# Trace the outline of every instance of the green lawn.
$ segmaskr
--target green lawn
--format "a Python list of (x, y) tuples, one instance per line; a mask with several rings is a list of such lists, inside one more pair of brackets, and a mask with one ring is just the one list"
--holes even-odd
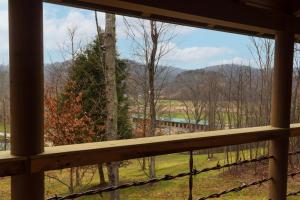
[[(223, 170), (214, 171), (196, 176), (194, 178), (194, 192), (193, 190), (194, 199), (216, 192), (238, 186), (245, 182), (250, 182), (261, 178), (257, 176), (254, 176), (254, 170), (247, 168), (237, 175), (233, 175)], [(188, 178), (184, 177), (175, 180), (163, 182), (151, 185), (138, 187), (127, 189), (121, 191), (121, 199), (126, 200), (156, 200), (167, 199), (178, 200), (187, 199), (188, 195)], [(181, 154), (173, 154), (171, 155), (159, 156), (156, 161), (157, 167), (157, 176), (160, 177), (166, 174), (174, 174), (185, 171), (188, 171), (188, 166), (189, 156)], [(240, 192), (226, 195), (220, 199), (230, 200), (233, 199), (239, 200), (262, 199), (260, 200), (267, 199), (267, 184), (264, 184), (260, 187), (255, 186), (249, 189), (246, 189)], [(128, 182), (147, 179), (147, 178), (140, 168), (139, 162), (136, 160), (131, 160), (127, 166), (120, 168), (120, 178), (121, 182)], [(216, 154), (214, 159), (208, 161), (206, 155), (194, 155), (194, 164), (195, 168), (200, 169), (207, 167), (216, 165), (219, 159), (221, 164), (223, 163), (223, 154)], [(46, 194), (48, 197), (57, 194), (67, 194), (68, 192), (67, 187), (52, 179), (45, 177), (46, 190)], [(9, 199), (10, 178), (2, 178), (0, 181), (0, 199)], [(46, 172), (51, 175), (55, 175), (64, 181), (69, 181), (69, 170), (61, 170), (59, 171)], [(300, 179), (295, 178), (294, 180), (291, 180), (289, 186), (292, 191), (300, 189)], [(98, 195), (80, 198), (81, 200), (108, 199), (108, 194), (103, 194), (103, 198)], [(91, 185), (96, 185), (98, 182), (98, 173), (96, 173), (92, 179)], [(87, 172), (83, 182), (89, 182), (91, 174)], [(288, 198), (292, 200), (297, 198)]]
[[(4, 124), (2, 123), (0, 123), (0, 132), (3, 132), (4, 130)], [(6, 125), (6, 131), (9, 132), (10, 132), (10, 126), (8, 125)]]
[(161, 105), (168, 106), (170, 106), (170, 104), (173, 106), (179, 106), (183, 104), (179, 101), (177, 100), (172, 100), (162, 99), (161, 101), (160, 99), (158, 103)]
[(175, 118), (188, 119), (187, 115), (183, 112), (174, 112), (170, 114), (165, 113), (160, 115), (159, 117), (162, 117), (167, 119), (170, 118), (172, 119)]

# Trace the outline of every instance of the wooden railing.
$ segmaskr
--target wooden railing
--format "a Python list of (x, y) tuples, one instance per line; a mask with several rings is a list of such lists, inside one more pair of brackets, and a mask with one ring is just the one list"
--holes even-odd
[[(46, 147), (44, 153), (29, 157), (15, 156), (10, 155), (10, 151), (4, 151), (0, 152), (0, 177), (24, 174), (72, 167), (96, 164), (102, 162), (119, 161), (143, 157), (167, 154), (195, 150), (232, 145), (242, 144), (275, 139), (287, 133), (287, 129), (266, 126), (260, 127), (222, 130), (215, 131), (191, 133), (176, 135), (161, 136), (122, 140), (91, 143), (50, 147)], [(289, 133), (289, 137), (300, 136), (300, 124), (292, 124)]]

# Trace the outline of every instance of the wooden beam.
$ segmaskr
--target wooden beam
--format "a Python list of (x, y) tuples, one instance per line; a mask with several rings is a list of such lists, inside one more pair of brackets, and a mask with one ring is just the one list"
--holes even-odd
[(290, 137), (295, 137), (300, 136), (300, 123), (295, 123), (297, 124), (291, 124), (290, 127)]
[[(14, 175), (18, 175), (30, 172), (44, 171), (56, 169), (67, 168), (73, 166), (79, 166), (99, 163), (99, 161), (107, 162), (114, 161), (125, 160), (148, 156), (160, 155), (185, 151), (193, 149), (202, 149), (230, 145), (248, 143), (278, 138), (284, 134), (286, 134), (286, 129), (270, 127), (261, 127), (225, 130), (174, 135), (163, 136), (144, 138), (103, 142), (71, 145), (52, 147), (47, 147), (44, 153), (34, 156), (27, 157), (19, 156), (11, 156), (9, 151), (4, 151), (0, 152), (0, 177)], [(291, 136), (300, 136), (300, 124), (292, 124), (290, 130)]]
[[(294, 38), (293, 25), (289, 19), (287, 19), (287, 25), (286, 30), (277, 32), (275, 42), (275, 57), (272, 90), (272, 95), (271, 124), (273, 127), (284, 128), (290, 128), (290, 117), (292, 86), (293, 64), (294, 42)], [(288, 156), (289, 144), (289, 129), (281, 137), (273, 139), (270, 144), (270, 155), (275, 157), (269, 161), (270, 176), (274, 179), (270, 182), (269, 199), (276, 200), (282, 200), (286, 199), (287, 187)]]
[(296, 16), (298, 15), (296, 14), (300, 14), (300, 1), (298, 0), (292, 0), (291, 4), (291, 8)]
[(276, 0), (239, 0), (239, 2), (244, 3), (244, 4), (260, 8), (271, 10), (281, 11), (282, 7), (280, 4), (280, 1)]
[(27, 158), (26, 157), (18, 156), (12, 156), (10, 153), (10, 151), (0, 151), (0, 177), (6, 176), (10, 176), (20, 174), (24, 174), (26, 170), (25, 169), (25, 164), (27, 160)]
[(65, 5), (110, 12), (119, 14), (170, 22), (180, 24), (206, 28), (223, 31), (252, 35), (256, 35), (256, 33), (264, 33), (264, 36), (269, 37), (275, 34), (275, 30), (282, 30), (284, 27), (284, 22), (282, 13), (275, 11), (258, 8), (244, 5), (235, 1), (223, 0), (207, 0), (203, 1), (195, 0), (184, 1), (180, 0), (166, 0), (162, 1), (144, 0), (143, 1), (137, 0), (76, 0), (46, 0), (46, 2), (55, 3)]
[[(44, 86), (43, 79), (43, 4), (42, 0), (14, 0), (9, 2), (9, 52), (10, 82), (11, 134), (11, 154), (15, 156), (28, 156), (40, 153), (44, 150), (43, 126), (43, 107), (43, 90)], [(11, 200), (22, 200), (26, 199), (35, 200), (40, 200), (44, 199), (44, 176), (43, 172), (35, 173), (29, 173), (27, 170), (26, 173), (21, 175), (12, 176), (11, 181)]]
[(193, 133), (176, 135), (151, 137), (134, 139), (93, 143), (59, 146), (46, 148), (44, 153), (30, 157), (30, 168), (31, 172), (35, 172), (58, 169), (78, 166), (95, 164), (101, 162), (118, 161), (144, 157), (181, 152), (223, 146), (247, 143), (272, 139), (281, 136), (285, 129), (281, 129), (269, 127), (258, 127), (254, 128), (249, 128), (226, 130)]

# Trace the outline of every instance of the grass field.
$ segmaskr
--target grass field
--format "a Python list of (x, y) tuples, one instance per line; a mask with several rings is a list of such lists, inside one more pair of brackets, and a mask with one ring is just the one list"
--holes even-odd
[[(194, 199), (216, 192), (238, 186), (246, 182), (250, 182), (261, 178), (261, 176), (254, 176), (254, 171), (248, 167), (240, 173), (233, 175), (224, 170), (215, 171), (195, 176), (194, 179), (194, 188), (193, 193)], [(121, 200), (160, 200), (165, 199), (180, 200), (187, 199), (188, 195), (188, 178), (184, 177), (176, 180), (168, 181), (146, 186), (137, 187), (123, 190), (121, 192)], [(174, 154), (157, 157), (157, 176), (160, 177), (166, 174), (174, 174), (185, 171), (188, 171), (188, 164), (189, 156), (181, 154)], [(219, 199), (230, 200), (251, 200), (249, 199), (262, 200), (267, 199), (267, 192), (268, 188), (267, 184), (264, 184), (260, 187), (255, 186), (237, 193), (233, 193), (226, 195)], [(120, 168), (120, 178), (121, 182), (128, 182), (148, 179), (140, 168), (139, 162), (136, 160), (130, 160), (128, 166)], [(46, 192), (47, 198), (56, 194), (62, 195), (68, 193), (67, 187), (53, 179), (45, 177)], [(214, 159), (208, 161), (206, 155), (194, 155), (194, 166), (198, 169), (216, 165), (218, 161), (223, 162), (223, 154), (216, 154)], [(10, 199), (10, 178), (2, 178), (0, 181), (0, 199)], [(57, 175), (62, 181), (67, 181), (69, 177), (68, 174), (69, 170), (61, 170), (59, 171), (46, 172), (50, 175)], [(289, 186), (291, 190), (300, 190), (300, 179), (293, 178), (295, 180), (291, 180)], [(108, 199), (108, 194), (103, 194), (103, 196), (97, 195), (80, 198), (81, 200)], [(98, 174), (96, 173), (88, 187), (98, 184)], [(91, 174), (87, 174), (83, 180), (83, 182), (89, 182)], [(288, 198), (292, 200), (297, 198)]]
[[(4, 124), (2, 123), (0, 123), (0, 132), (3, 132), (4, 130)], [(6, 128), (7, 132), (11, 132), (8, 130), (10, 130), (10, 126), (8, 125), (6, 125)]]
[(172, 119), (175, 118), (188, 119), (187, 115), (185, 113), (181, 112), (174, 112), (172, 113), (170, 114), (172, 115), (166, 114), (162, 114), (158, 117), (162, 117), (167, 119), (170, 118)]

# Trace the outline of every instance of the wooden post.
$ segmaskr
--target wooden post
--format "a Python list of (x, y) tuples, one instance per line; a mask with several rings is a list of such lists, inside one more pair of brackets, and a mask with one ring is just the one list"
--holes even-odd
[[(292, 26), (287, 25), (286, 30), (282, 31), (276, 33), (275, 42), (275, 58), (272, 91), (271, 125), (274, 127), (286, 128), (290, 128), (290, 117), (291, 95), (293, 65), (294, 39), (294, 34), (292, 30)], [(289, 131), (286, 131), (286, 135), (271, 141), (270, 150), (270, 155), (274, 155), (274, 159), (270, 160), (269, 166), (270, 170), (270, 175), (273, 179), (270, 184), (270, 190), (269, 199), (276, 200), (282, 200), (286, 199), (287, 185), (288, 156), (289, 140)]]
[[(43, 130), (43, 90), (44, 86), (43, 81), (43, 9), (42, 0), (9, 0), (9, 47), (10, 77), (10, 95), (11, 101), (10, 105), (11, 115), (11, 154), (19, 156), (28, 156), (38, 154), (44, 151)], [(22, 200), (26, 199), (35, 200), (40, 200), (44, 199), (44, 173), (37, 173), (31, 174), (29, 171), (24, 175), (13, 176), (11, 180), (11, 196), (12, 200)]]

